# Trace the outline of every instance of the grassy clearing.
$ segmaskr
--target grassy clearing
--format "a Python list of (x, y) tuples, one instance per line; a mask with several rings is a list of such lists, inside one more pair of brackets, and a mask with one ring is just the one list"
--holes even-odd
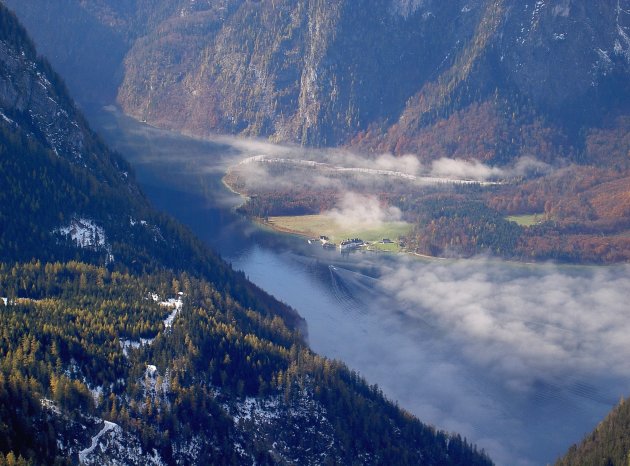
[[(368, 246), (367, 249), (372, 251), (393, 252), (399, 252), (401, 249), (398, 242), (390, 243), (384, 243), (386, 244), (375, 242)], [(395, 241), (395, 239), (392, 240)]]
[(527, 227), (535, 225), (542, 222), (544, 214), (540, 213), (541, 214), (532, 214), (524, 215), (508, 216), (505, 218), (509, 221), (517, 223), (518, 225)]
[[(412, 225), (405, 222), (390, 222), (384, 223), (375, 228), (363, 227), (349, 227), (340, 225), (332, 218), (326, 215), (305, 215), (303, 216), (293, 216), (271, 217), (269, 219), (268, 225), (277, 230), (287, 232), (303, 235), (309, 237), (317, 238), (321, 235), (328, 236), (331, 241), (337, 243), (348, 238), (353, 238), (357, 237), (370, 242), (379, 241), (384, 238), (388, 238), (395, 242), (398, 237), (406, 235), (411, 231)], [(397, 244), (379, 244), (374, 246), (380, 250), (395, 251), (399, 249)]]

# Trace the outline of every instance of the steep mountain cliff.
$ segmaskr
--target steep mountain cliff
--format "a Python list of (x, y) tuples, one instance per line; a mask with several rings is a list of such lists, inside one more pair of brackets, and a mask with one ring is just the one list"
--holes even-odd
[[(78, 25), (96, 21), (114, 40), (113, 50), (80, 45), (75, 64), (60, 58), (60, 66), (70, 71), (83, 56), (115, 57), (121, 40), (127, 48), (117, 100), (126, 112), (157, 125), (200, 134), (227, 132), (320, 146), (350, 145), (371, 150), (417, 153), (422, 159), (449, 156), (501, 161), (524, 154), (550, 159), (575, 156), (583, 151), (585, 131), (593, 127), (618, 127), (617, 116), (628, 114), (630, 90), (630, 1), (544, 0), (524, 3), (514, 0), (366, 0), (356, 1), (278, 0), (261, 2), (246, 0), (203, 1), (175, 0), (115, 2), (78, 2), (54, 12), (49, 2), (6, 0), (28, 23), (37, 21), (36, 39), (51, 58), (61, 53), (50, 36), (77, 34)], [(81, 19), (60, 27), (42, 27), (41, 16), (57, 17), (66, 11)], [(82, 44), (101, 44), (102, 35), (84, 33)], [(431, 136), (448, 128), (450, 138)]]
[(301, 332), (303, 321), (294, 312), (248, 282), (175, 221), (153, 210), (138, 188), (127, 164), (98, 140), (68, 96), (62, 82), (43, 59), (38, 58), (30, 40), (13, 15), (0, 6), (0, 464), (346, 464), (373, 464), (488, 465), (492, 462), (463, 439), (428, 427), (387, 401), (380, 392), (342, 364), (319, 357), (309, 350)]
[[(549, 169), (537, 172), (538, 180), (516, 179), (475, 199), (489, 208), (488, 217), (497, 220), (509, 215), (537, 215), (542, 224), (526, 226), (518, 243), (491, 248), (505, 257), (597, 262), (625, 261), (630, 255), (628, 191), (630, 112), (630, 0), (541, 0), (533, 2), (510, 0), (333, 0), (214, 1), (186, 0), (130, 0), (126, 2), (63, 0), (67, 14), (54, 2), (5, 0), (27, 21), (45, 53), (59, 64), (81, 96), (96, 95), (107, 101), (107, 88), (91, 66), (79, 66), (101, 56), (120, 106), (129, 114), (153, 124), (193, 134), (233, 133), (316, 146), (344, 146), (372, 158), (377, 154), (413, 155), (426, 167), (444, 158), (486, 163), (508, 169), (528, 160)], [(427, 207), (416, 197), (407, 204), (422, 218), (411, 218), (419, 227), (409, 243), (417, 252), (441, 255), (455, 253), (450, 247), (457, 242), (451, 220), (440, 219), (439, 207), (432, 215), (442, 226), (436, 240), (422, 224)], [(472, 225), (464, 235), (471, 248), (464, 255), (485, 252), (489, 246), (473, 233), (481, 220), (467, 212)], [(72, 55), (63, 51), (59, 38), (68, 39)], [(513, 231), (509, 224), (502, 231)]]

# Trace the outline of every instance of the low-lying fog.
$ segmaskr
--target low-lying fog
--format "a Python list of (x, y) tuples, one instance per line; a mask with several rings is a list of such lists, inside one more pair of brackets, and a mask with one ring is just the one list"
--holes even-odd
[[(321, 354), (343, 360), (410, 412), (442, 429), (458, 432), (489, 452), (498, 465), (537, 465), (551, 463), (597, 424), (630, 387), (630, 266), (580, 267), (517, 264), (484, 258), (465, 260), (427, 260), (414, 257), (358, 253), (347, 256), (306, 245), (306, 241), (265, 233), (229, 213), (220, 200), (235, 197), (223, 189), (219, 181), (227, 166), (242, 158), (263, 154), (288, 157), (300, 150), (222, 138), (212, 144), (152, 130), (126, 119), (103, 119), (99, 126), (107, 138), (142, 171), (152, 175), (143, 179), (155, 201), (178, 217), (258, 285), (294, 307), (307, 319), (311, 346)], [(442, 160), (428, 171), (443, 170), (439, 176), (472, 177), (470, 167), (483, 174), (477, 179), (496, 177), (499, 169), (479, 164)], [(417, 174), (423, 172), (419, 164), (406, 157), (399, 166), (392, 156), (383, 156), (370, 164), (379, 168)], [(168, 193), (194, 190), (203, 185), (206, 191), (196, 204), (185, 205)], [(396, 211), (379, 212), (379, 206), (367, 203), (363, 217), (386, 218), (399, 216)], [(532, 160), (522, 160), (509, 170), (549, 169)], [(337, 212), (344, 217), (352, 210), (352, 200), (345, 199)], [(205, 176), (211, 183), (198, 182)]]
[[(386, 394), (426, 422), (467, 437), (485, 449), (499, 465), (537, 465), (549, 463), (589, 432), (628, 390), (630, 379), (630, 306), (630, 266), (601, 268), (569, 268), (550, 265), (528, 266), (483, 259), (449, 261), (357, 256), (354, 260), (308, 261), (304, 256), (253, 247), (234, 259), (235, 266), (244, 270), (253, 281), (296, 308), (308, 321), (310, 342), (315, 351), (342, 360), (382, 388)], [(358, 271), (368, 267), (369, 276)]]

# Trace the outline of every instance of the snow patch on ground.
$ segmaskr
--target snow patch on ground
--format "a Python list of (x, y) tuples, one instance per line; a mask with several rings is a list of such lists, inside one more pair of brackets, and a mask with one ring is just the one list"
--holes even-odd
[(252, 397), (248, 397), (242, 402), (236, 405), (236, 412), (233, 417), (234, 423), (238, 425), (242, 421), (254, 420), (258, 423), (262, 422), (267, 423), (280, 418), (280, 401), (278, 397), (267, 399), (263, 399)]
[(61, 411), (59, 409), (53, 401), (49, 399), (44, 398), (40, 400), (41, 404), (44, 409), (52, 412), (57, 415), (61, 415)]
[(169, 391), (171, 377), (170, 376), (170, 370), (166, 369), (164, 376), (160, 376), (159, 370), (155, 365), (147, 364), (144, 376), (140, 381), (144, 388), (144, 397), (149, 397), (154, 400), (159, 398), (161, 402), (156, 404), (158, 411), (160, 411), (163, 404), (171, 405), (167, 398)]
[(139, 340), (119, 339), (119, 343), (122, 349), (123, 355), (127, 358), (129, 355), (129, 349), (135, 349), (139, 348), (143, 346), (152, 344), (155, 338), (140, 338)]
[(0, 111), (0, 117), (8, 123), (10, 124), (14, 124), (14, 121), (6, 116), (3, 112)]
[(173, 455), (178, 465), (185, 465), (197, 463), (199, 459), (203, 443), (200, 436), (195, 436), (188, 441), (173, 444)]
[(79, 452), (79, 463), (85, 463), (87, 456), (91, 454), (94, 450), (98, 444), (100, 438), (108, 432), (117, 428), (120, 429), (118, 425), (112, 422), (108, 421), (104, 421), (104, 426), (91, 440), (91, 446)]
[(163, 322), (166, 329), (168, 329), (172, 327), (173, 322), (177, 315), (181, 311), (183, 304), (182, 297), (183, 293), (179, 292), (177, 299), (171, 298), (166, 301), (159, 302), (160, 306), (170, 307), (174, 309), (169, 315)]
[(545, 7), (545, 1), (543, 0), (537, 0), (534, 6), (534, 9), (532, 13), (531, 24), (531, 28), (534, 29), (539, 21), (541, 14), (542, 9)]
[(599, 82), (599, 77), (608, 75), (614, 69), (614, 65), (607, 51), (600, 48), (599, 47), (596, 51), (598, 58), (592, 66), (592, 77), (591, 86), (596, 87)]
[[(177, 298), (171, 298), (161, 301), (159, 295), (155, 293), (149, 293), (147, 299), (152, 300), (162, 307), (172, 308), (172, 312), (163, 321), (166, 330), (171, 328), (174, 320), (182, 309), (183, 305), (183, 293), (179, 292)], [(143, 346), (152, 344), (156, 337), (151, 338), (141, 338), (138, 340), (123, 339), (119, 337), (119, 342), (124, 356), (128, 358), (130, 349), (137, 349)]]
[(607, 51), (600, 48), (596, 51), (599, 58), (598, 62), (596, 64), (597, 67), (604, 76), (613, 69), (613, 63)]
[[(516, 40), (517, 44), (522, 45), (526, 43), (531, 32), (537, 29), (541, 18), (543, 9), (546, 7), (545, 0), (539, 0), (532, 4), (528, 3), (524, 4), (524, 11), (527, 13), (532, 9), (530, 22), (521, 23), (520, 35), (517, 36)], [(554, 11), (553, 15), (556, 15), (555, 9)]]
[(69, 236), (78, 247), (97, 251), (104, 250), (108, 252), (108, 262), (113, 262), (114, 258), (111, 252), (111, 247), (108, 243), (104, 229), (98, 225), (91, 219), (83, 217), (73, 217), (69, 224), (53, 231), (53, 233), (57, 233), (65, 236)]
[[(334, 430), (324, 406), (313, 398), (313, 394), (306, 388), (300, 389), (297, 384), (292, 387), (297, 391), (288, 403), (283, 394), (262, 398), (248, 397), (237, 403), (224, 405), (224, 409), (233, 417), (235, 426), (245, 437), (254, 436), (248, 440), (255, 443), (264, 442), (270, 444), (272, 454), (289, 464), (320, 465), (332, 459), (342, 463), (335, 450)], [(235, 449), (242, 454), (239, 444), (235, 442)], [(295, 435), (300, 436), (300, 441), (296, 444)]]
[(106, 464), (112, 466), (143, 466), (147, 465), (162, 466), (165, 464), (158, 452), (154, 449), (147, 451), (141, 447), (141, 443), (138, 437), (129, 433), (124, 431), (120, 426), (108, 421), (101, 421), (105, 423), (105, 427), (92, 439), (90, 447), (79, 452), (79, 460), (80, 464), (98, 465), (98, 466)]
[(630, 9), (627, 3), (622, 6), (621, 0), (617, 0), (616, 17), (616, 24), (618, 36), (614, 44), (614, 50), (616, 54), (624, 56), (627, 62), (630, 63), (630, 36), (628, 32), (628, 28), (623, 24), (627, 24), (627, 19), (630, 14)]
[[(129, 223), (131, 227), (136, 227), (138, 224), (138, 227), (143, 227), (147, 229), (153, 233), (153, 240), (156, 242), (165, 241), (160, 229), (156, 226), (150, 224), (145, 220), (139, 220), (129, 216)], [(127, 171), (122, 174), (126, 177), (128, 176)]]
[(90, 390), (93, 398), (96, 405), (99, 403), (99, 400), (102, 396), (103, 392), (103, 388), (102, 386), (98, 386)]
[[(133, 226), (137, 225), (138, 224), (145, 226), (147, 225), (147, 221), (143, 220), (137, 220), (131, 217), (130, 218), (130, 225)], [(124, 172), (124, 175), (127, 176), (127, 172)]]
[(146, 376), (154, 379), (157, 373), (157, 367), (154, 365), (148, 364), (145, 372)]
[(80, 247), (84, 248), (99, 249), (106, 247), (106, 236), (103, 228), (95, 224), (93, 220), (86, 218), (76, 218), (76, 217), (71, 220), (70, 224), (57, 230), (60, 234), (68, 236)]

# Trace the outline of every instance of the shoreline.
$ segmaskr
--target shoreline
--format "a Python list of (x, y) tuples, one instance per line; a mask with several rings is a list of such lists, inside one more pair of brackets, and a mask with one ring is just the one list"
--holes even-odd
[(232, 193), (238, 196), (243, 201), (239, 205), (234, 207), (234, 209), (238, 208), (239, 207), (249, 200), (250, 200), (250, 197), (237, 191), (230, 186), (225, 180), (225, 175), (221, 177), (221, 182), (224, 187)]
[(297, 236), (303, 238), (310, 239), (314, 239), (313, 236), (309, 235), (305, 232), (284, 227), (279, 226), (271, 222), (262, 220), (260, 217), (248, 217), (252, 222), (264, 227), (275, 232)]
[[(288, 234), (302, 239), (311, 240), (315, 240), (319, 242), (318, 238), (303, 231), (280, 226), (269, 221), (265, 221), (259, 217), (247, 217), (256, 225), (267, 230), (280, 234)], [(356, 249), (354, 251), (359, 251), (375, 253), (413, 256), (427, 260), (447, 260), (447, 258), (425, 255), (406, 250), (392, 251), (374, 249), (370, 249), (371, 244), (367, 244), (369, 246)], [(335, 244), (335, 249), (338, 250), (338, 245)]]
[[(485, 254), (480, 254), (470, 257), (448, 257), (436, 256), (420, 253), (413, 251), (387, 251), (362, 249), (365, 251), (395, 254), (400, 254), (415, 258), (422, 260), (468, 260), (482, 257), (488, 259), (511, 263), (515, 265), (530, 266), (537, 266), (552, 265), (558, 267), (585, 268), (599, 267), (619, 267), (628, 266), (630, 262), (626, 261), (602, 263), (596, 262), (569, 262), (557, 261), (552, 259), (526, 260), (522, 260), (497, 256), (489, 256)], [(117, 114), (141, 124), (150, 129), (161, 131), (201, 141), (205, 141), (216, 142), (209, 136), (203, 137), (191, 135), (174, 130), (157, 126), (147, 122), (143, 122), (139, 119), (131, 115), (124, 113), (118, 106), (108, 106), (109, 108), (98, 106), (107, 113), (113, 113)], [(287, 234), (302, 238), (311, 238), (311, 236), (302, 231), (285, 228), (264, 222), (259, 219), (250, 216), (246, 216), (252, 223), (265, 228), (271, 231), (281, 234)], [(225, 179), (225, 173), (221, 178), (221, 184), (231, 193), (238, 196), (241, 202), (232, 208), (236, 209), (250, 199), (250, 196), (242, 193), (233, 188)]]
[[(549, 260), (534, 262), (503, 258), (495, 256), (489, 256), (480, 254), (472, 257), (450, 257), (434, 256), (407, 250), (393, 251), (389, 251), (361, 248), (356, 251), (385, 254), (390, 254), (408, 257), (411, 259), (438, 262), (445, 261), (469, 261), (481, 258), (487, 260), (508, 263), (514, 266), (531, 267), (552, 266), (566, 268), (589, 268), (612, 267), (623, 266), (625, 263), (613, 264), (593, 264), (571, 263), (562, 263)], [(246, 216), (252, 223), (264, 229), (278, 234), (295, 236), (301, 239), (317, 239), (310, 235), (300, 230), (294, 230), (276, 225), (270, 222), (266, 222), (259, 217), (254, 217)]]

